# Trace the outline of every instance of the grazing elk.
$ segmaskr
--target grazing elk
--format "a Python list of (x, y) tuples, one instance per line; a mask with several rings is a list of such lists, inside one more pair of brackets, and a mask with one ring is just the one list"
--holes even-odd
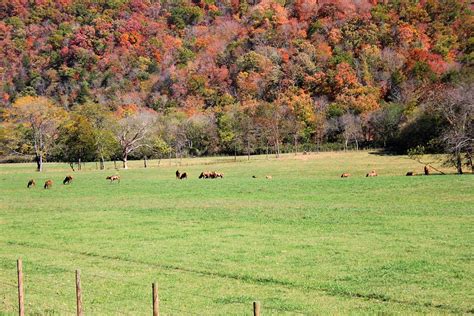
[(175, 172), (176, 176), (176, 179), (181, 179), (180, 175), (181, 177), (179, 170), (176, 170), (176, 174)]
[(351, 174), (349, 173), (343, 173), (341, 176), (341, 178), (347, 178), (351, 176)]
[(257, 176), (253, 175), (252, 178), (257, 178)]
[(428, 165), (425, 165), (424, 168), (424, 173), (425, 175), (429, 175), (430, 174), (430, 170)]
[(47, 180), (44, 185), (44, 189), (48, 189), (52, 187), (53, 183), (53, 181), (51, 180)]
[(272, 176), (270, 175), (266, 175), (266, 179), (271, 180), (272, 178)]
[(112, 175), (114, 176), (109, 176), (105, 178), (108, 180), (110, 180), (110, 184), (111, 183), (115, 181), (119, 181), (117, 182), (120, 183), (120, 176), (118, 175)]
[(73, 178), (72, 176), (68, 175), (68, 177), (67, 175), (63, 181), (63, 183), (64, 185), (69, 184), (72, 182)]
[(413, 176), (414, 174), (414, 172), (412, 171), (410, 171), (406, 173), (406, 176)]
[(27, 188), (31, 188), (32, 186), (36, 186), (36, 184), (34, 180), (35, 179), (31, 179), (28, 181)]
[(185, 172), (181, 174), (179, 178), (180, 179), (187, 179), (187, 173)]
[(201, 172), (201, 173), (199, 177), (199, 179), (205, 178), (207, 178), (205, 179), (210, 178), (211, 174), (212, 173), (208, 171), (205, 171)]
[(211, 171), (205, 171), (200, 173), (199, 179), (205, 178), (206, 179), (210, 178), (212, 179), (219, 178), (223, 178), (224, 173), (219, 173), (214, 171), (210, 172)]
[(366, 174), (366, 177), (374, 177), (378, 176), (378, 175), (375, 170), (374, 170), (370, 171), (370, 172)]

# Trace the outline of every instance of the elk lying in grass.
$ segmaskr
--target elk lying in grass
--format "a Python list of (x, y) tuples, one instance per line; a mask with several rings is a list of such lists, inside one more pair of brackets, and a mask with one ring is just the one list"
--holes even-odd
[(374, 170), (370, 171), (370, 172), (366, 174), (366, 177), (374, 177), (378, 176), (378, 175), (375, 170)]
[(115, 181), (118, 181), (116, 182), (120, 183), (120, 176), (118, 175), (112, 175), (114, 176), (109, 176), (105, 178), (108, 180), (110, 180), (110, 184), (111, 183)]

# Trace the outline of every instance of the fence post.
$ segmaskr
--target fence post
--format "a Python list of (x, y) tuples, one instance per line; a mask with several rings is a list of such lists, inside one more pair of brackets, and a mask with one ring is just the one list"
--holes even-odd
[(260, 302), (258, 301), (254, 301), (253, 304), (253, 315), (256, 316), (260, 316)]
[(158, 290), (158, 286), (156, 282), (152, 283), (152, 288), (153, 306), (153, 316), (159, 316), (159, 301)]
[(17, 265), (18, 285), (18, 296), (19, 310), (19, 314), (20, 316), (24, 316), (24, 297), (23, 278), (22, 264), (22, 260), (20, 257), (17, 261)]
[(77, 316), (81, 316), (83, 315), (82, 298), (81, 284), (80, 275), (80, 270), (76, 270), (76, 298), (77, 312)]

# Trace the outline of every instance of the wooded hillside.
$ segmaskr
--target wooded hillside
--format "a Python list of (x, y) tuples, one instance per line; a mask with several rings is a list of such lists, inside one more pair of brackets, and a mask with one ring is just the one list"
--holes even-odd
[[(326, 145), (383, 147), (401, 152), (421, 144), (428, 151), (471, 152), (473, 135), (473, 103), (472, 66), (474, 62), (474, 18), (471, 5), (462, 0), (273, 0), (179, 0), (174, 1), (120, 0), (0, 0), (0, 102), (2, 110), (1, 149), (3, 156), (31, 154), (54, 160), (89, 160), (114, 157), (175, 155), (241, 154), (299, 149), (315, 149)], [(54, 114), (43, 115), (42, 121), (26, 113), (45, 107)], [(454, 103), (446, 99), (447, 95), (459, 97)], [(455, 117), (449, 117), (447, 107)], [(456, 135), (447, 135), (455, 129)]]

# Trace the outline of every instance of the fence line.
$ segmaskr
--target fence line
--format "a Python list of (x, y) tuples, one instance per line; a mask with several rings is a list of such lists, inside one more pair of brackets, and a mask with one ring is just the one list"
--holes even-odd
[[(59, 306), (52, 306), (48, 304), (43, 305), (48, 309), (56, 310), (68, 314), (74, 314), (81, 316), (87, 311), (99, 310), (110, 312), (116, 314), (128, 314), (120, 310), (102, 306), (98, 307), (91, 306), (87, 306), (87, 302), (85, 303), (82, 296), (84, 290), (81, 283), (81, 270), (75, 270), (75, 284), (76, 311), (69, 310)], [(18, 258), (17, 265), (17, 283), (16, 285), (7, 281), (0, 279), (0, 284), (12, 288), (17, 288), (18, 300), (18, 314), (21, 316), (25, 314), (25, 306), (25, 302), (29, 296), (23, 294), (27, 293), (36, 296), (43, 293), (33, 289), (27, 284), (30, 280), (24, 273), (22, 260)], [(160, 298), (158, 284), (155, 282), (151, 283), (152, 293), (152, 305), (149, 310), (152, 311), (154, 316), (160, 316), (160, 309), (193, 315), (202, 315), (205, 311), (196, 312), (184, 310), (180, 308), (165, 306), (161, 306), (163, 302)], [(290, 310), (271, 307), (267, 307), (263, 308), (259, 300), (247, 303), (241, 302), (230, 302), (228, 303), (222, 302), (226, 305), (237, 304), (248, 307), (249, 312), (253, 306), (253, 316), (260, 316), (263, 309), (281, 312), (305, 315), (305, 313), (297, 310)], [(92, 273), (84, 274), (89, 275), (126, 284), (138, 285), (145, 288), (145, 286), (136, 282), (125, 282), (116, 278), (108, 277)], [(197, 297), (209, 299), (215, 303), (216, 298), (200, 294), (191, 293), (190, 291), (173, 290), (172, 291), (182, 294)], [(60, 286), (65, 287), (64, 283)], [(23, 283), (26, 278), (26, 284)], [(26, 304), (28, 307), (32, 305)]]

